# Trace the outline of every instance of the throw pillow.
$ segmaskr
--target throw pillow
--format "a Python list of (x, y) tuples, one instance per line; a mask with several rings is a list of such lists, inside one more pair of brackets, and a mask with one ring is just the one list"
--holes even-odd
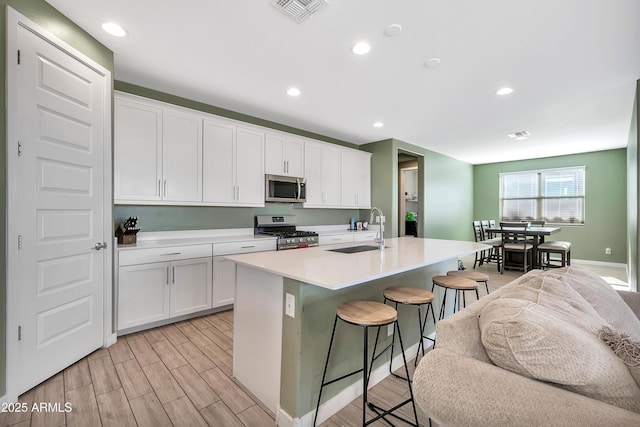
[(599, 338), (604, 341), (625, 364), (626, 364), (629, 371), (635, 380), (637, 385), (640, 387), (640, 342), (632, 341), (628, 335), (618, 333), (608, 327), (603, 327), (600, 331)]
[(640, 341), (640, 321), (638, 318), (621, 297), (607, 282), (595, 273), (589, 270), (573, 267), (568, 267), (565, 274), (556, 274), (550, 271), (546, 276), (556, 278), (572, 288), (584, 298), (595, 310), (614, 330), (628, 335), (635, 341)]

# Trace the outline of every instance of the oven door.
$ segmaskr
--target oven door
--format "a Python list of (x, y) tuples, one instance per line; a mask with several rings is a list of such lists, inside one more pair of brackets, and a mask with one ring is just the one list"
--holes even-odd
[(265, 202), (305, 202), (305, 178), (300, 178), (288, 177), (272, 175), (266, 175), (265, 184)]

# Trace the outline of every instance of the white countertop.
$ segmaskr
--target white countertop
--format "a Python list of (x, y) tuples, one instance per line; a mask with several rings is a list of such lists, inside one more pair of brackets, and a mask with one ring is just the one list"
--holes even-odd
[(491, 248), (489, 246), (473, 242), (407, 237), (386, 239), (386, 249), (382, 252), (378, 250), (349, 254), (328, 251), (334, 248), (375, 244), (371, 242), (363, 242), (356, 244), (331, 245), (301, 249), (261, 252), (233, 255), (227, 255), (226, 258), (243, 265), (329, 289), (336, 290), (448, 260)]
[(243, 241), (266, 240), (275, 240), (275, 237), (266, 235), (254, 235), (254, 228), (243, 228), (239, 229), (219, 229), (197, 230), (164, 231), (158, 232), (139, 232), (137, 236), (137, 244), (118, 244), (116, 249), (121, 250), (162, 247), (191, 245), (198, 244), (211, 244)]

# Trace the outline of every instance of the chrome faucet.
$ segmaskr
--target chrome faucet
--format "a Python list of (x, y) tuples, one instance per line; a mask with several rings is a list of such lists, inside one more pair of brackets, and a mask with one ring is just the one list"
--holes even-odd
[(379, 243), (378, 247), (380, 251), (384, 250), (385, 245), (384, 238), (384, 215), (382, 209), (378, 207), (373, 207), (371, 210), (370, 219), (370, 223), (373, 224), (375, 219), (374, 213), (377, 211), (379, 217), (379, 221), (380, 227), (377, 235), (374, 241)]

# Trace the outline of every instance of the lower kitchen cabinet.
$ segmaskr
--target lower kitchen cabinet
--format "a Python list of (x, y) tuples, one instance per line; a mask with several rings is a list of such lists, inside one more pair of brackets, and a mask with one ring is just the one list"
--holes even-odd
[(170, 294), (169, 277), (170, 263), (153, 263), (146, 264), (119, 267), (118, 318), (118, 329), (120, 330), (169, 318), (170, 314)]
[(118, 267), (118, 323), (117, 327), (119, 331), (206, 310), (212, 308), (213, 262), (211, 244), (138, 249), (119, 251)]
[(235, 293), (236, 271), (236, 265), (233, 261), (228, 260), (221, 256), (217, 256), (213, 258), (213, 308), (229, 305), (234, 303)]
[(172, 286), (170, 310), (170, 317), (178, 316), (192, 313), (212, 308), (212, 257), (204, 258), (179, 261), (172, 263), (172, 267), (171, 272), (172, 276), (170, 281)]
[(120, 267), (119, 272), (118, 319), (118, 329), (120, 330), (204, 310), (211, 308), (212, 294), (212, 257), (168, 262), (154, 263)]

